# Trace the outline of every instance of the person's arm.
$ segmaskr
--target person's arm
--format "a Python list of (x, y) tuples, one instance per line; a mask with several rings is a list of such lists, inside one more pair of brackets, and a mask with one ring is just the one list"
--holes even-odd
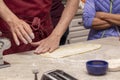
[(96, 17), (96, 13), (97, 13), (95, 10), (95, 4), (94, 0), (86, 0), (86, 1), (83, 13), (83, 19), (84, 27), (88, 29), (92, 28), (96, 30), (106, 29), (110, 27), (111, 25), (112, 24), (108, 22), (108, 21), (100, 19), (99, 17)]
[(59, 43), (62, 36), (66, 30), (68, 26), (75, 14), (78, 8), (79, 2), (79, 0), (67, 0), (67, 3), (65, 8), (60, 19), (60, 20), (57, 25), (53, 31), (50, 36), (47, 37), (47, 38), (40, 41), (32, 44), (33, 45), (39, 45), (39, 46), (35, 51), (35, 53), (43, 53), (48, 51), (51, 52), (58, 48), (59, 47)]
[(87, 29), (88, 29), (92, 28), (94, 17), (95, 19), (95, 13), (96, 13), (95, 9), (95, 5), (94, 0), (86, 0), (86, 2), (84, 6), (83, 13), (83, 17), (82, 15), (84, 27)]
[(75, 14), (78, 8), (79, 0), (67, 0), (67, 3), (65, 8), (63, 12), (59, 22), (58, 23), (56, 27), (53, 31), (51, 35), (53, 35), (57, 37), (61, 38), (64, 33), (66, 30), (68, 26)]
[(96, 30), (100, 30), (109, 28), (109, 26), (110, 28), (112, 24), (111, 24), (107, 21), (97, 18), (94, 18), (92, 24), (92, 28)]
[(103, 20), (105, 20), (115, 25), (116, 25), (120, 26), (120, 14), (114, 14), (103, 12), (97, 12), (96, 15), (97, 17)]
[(12, 33), (14, 40), (17, 45), (20, 45), (20, 40), (24, 42), (25, 44), (30, 43), (31, 43), (33, 38), (34, 38), (34, 34), (33, 34), (32, 30), (28, 24), (22, 20), (19, 19), (6, 5), (3, 0), (0, 0), (0, 17), (9, 25), (10, 29), (10, 30)]

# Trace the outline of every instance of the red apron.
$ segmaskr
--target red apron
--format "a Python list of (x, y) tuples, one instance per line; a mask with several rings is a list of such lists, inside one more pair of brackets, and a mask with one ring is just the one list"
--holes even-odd
[[(4, 0), (5, 3), (13, 13), (21, 19), (22, 19), (28, 23), (29, 23), (35, 35), (35, 39), (33, 40), (34, 42), (39, 41), (42, 39), (47, 38), (45, 37), (49, 36), (53, 29), (51, 22), (50, 13), (51, 6), (52, 2), (52, 0)], [(4, 32), (3, 33), (3, 36), (6, 37), (10, 39), (12, 44), (11, 48), (5, 51), (4, 50), (4, 55), (6, 54), (10, 54), (20, 52), (31, 50), (32, 50), (35, 48), (33, 47), (29, 44), (25, 45), (25, 44), (21, 42), (20, 46), (17, 46), (14, 41), (11, 33), (9, 30), (9, 28), (7, 24), (1, 19), (0, 20), (0, 31)]]
[[(52, 23), (55, 28), (56, 26), (57, 25), (59, 21), (61, 16), (64, 9), (64, 5), (62, 4), (62, 0), (53, 0), (52, 6), (51, 9), (51, 13)], [(69, 33), (69, 26), (66, 31), (62, 37), (60, 41), (60, 45), (64, 45), (66, 41), (67, 37)], [(62, 27), (62, 26), (61, 25), (61, 27)]]

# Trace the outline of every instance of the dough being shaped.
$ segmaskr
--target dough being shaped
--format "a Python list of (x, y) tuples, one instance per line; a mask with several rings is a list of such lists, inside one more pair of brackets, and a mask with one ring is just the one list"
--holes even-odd
[(48, 53), (41, 54), (41, 56), (48, 57), (56, 58), (60, 58), (74, 55), (86, 52), (91, 51), (97, 49), (98, 49), (102, 46), (99, 44), (95, 44), (81, 43), (77, 43), (73, 44), (65, 45), (61, 46), (53, 52), (52, 53), (46, 52)]

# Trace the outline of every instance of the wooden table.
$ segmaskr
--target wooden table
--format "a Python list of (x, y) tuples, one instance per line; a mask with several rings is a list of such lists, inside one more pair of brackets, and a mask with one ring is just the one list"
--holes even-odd
[(102, 76), (96, 76), (88, 75), (86, 69), (86, 64), (85, 66), (86, 61), (96, 59), (100, 59), (108, 61), (117, 60), (115, 61), (120, 61), (120, 41), (119, 43), (118, 38), (112, 37), (108, 38), (105, 38), (96, 40), (88, 41), (84, 42), (87, 43), (97, 43), (102, 44), (102, 48), (98, 49), (99, 50), (92, 51), (82, 54), (80, 54), (72, 56), (65, 58), (58, 59), (46, 58), (42, 57), (39, 55), (37, 55), (33, 54), (33, 51), (23, 52), (25, 53), (20, 53), (4, 56), (4, 60), (9, 62), (11, 65), (11, 67), (0, 69), (0, 80), (34, 80), (34, 76), (32, 72), (32, 69), (36, 69), (35, 68), (39, 69), (39, 75), (38, 73), (39, 80), (44, 72), (54, 69), (58, 69), (63, 70), (68, 73), (80, 80), (120, 80), (120, 72), (108, 72), (106, 75)]

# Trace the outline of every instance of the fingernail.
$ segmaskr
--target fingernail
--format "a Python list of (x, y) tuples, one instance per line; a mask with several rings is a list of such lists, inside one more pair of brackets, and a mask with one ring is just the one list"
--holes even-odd
[(30, 37), (28, 37), (28, 42), (31, 43), (32, 41)]
[(28, 42), (26, 41), (23, 42), (26, 44), (28, 44)]
[(25, 42), (25, 44), (28, 44), (28, 42)]
[(39, 49), (37, 49), (33, 52), (38, 53), (39, 53)]
[(19, 47), (20, 43), (19, 42), (16, 43)]
[(31, 40), (28, 42), (31, 43), (33, 41)]
[(37, 53), (37, 49), (33, 52)]
[(33, 40), (35, 37), (33, 33), (30, 34), (32, 35), (30, 35)]

